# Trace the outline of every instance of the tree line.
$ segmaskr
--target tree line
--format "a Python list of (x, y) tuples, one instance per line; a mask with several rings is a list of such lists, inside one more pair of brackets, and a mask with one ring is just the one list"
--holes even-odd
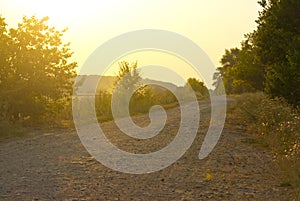
[[(137, 62), (131, 63), (124, 61), (119, 62), (119, 70), (116, 76), (116, 80), (114, 84), (114, 88), (115, 92), (119, 98), (118, 105), (122, 105), (121, 107), (129, 107), (130, 114), (133, 115), (148, 112), (150, 108), (154, 105), (161, 105), (166, 109), (178, 106), (179, 102), (173, 93), (167, 89), (161, 86), (155, 85), (146, 85), (142, 83), (142, 79), (140, 69), (139, 71)], [(198, 79), (194, 78), (188, 78), (184, 86), (182, 87), (177, 87), (177, 93), (180, 94), (181, 101), (191, 101), (190, 93), (194, 93), (198, 100), (206, 98), (209, 96), (209, 92), (207, 88), (203, 82)], [(95, 103), (97, 116), (99, 121), (105, 121), (113, 118), (111, 108), (112, 93), (105, 91), (101, 91), (97, 93)], [(129, 103), (129, 105), (123, 105), (123, 100), (132, 93)]]
[(233, 48), (226, 50), (220, 61), (221, 65), (217, 70), (214, 76), (216, 89), (221, 86), (219, 81), (223, 80), (225, 90), (227, 94), (238, 94), (248, 92), (263, 91), (271, 97), (282, 97), (291, 104), (296, 106), (300, 106), (300, 14), (300, 1), (296, 0), (262, 0), (258, 2), (262, 7), (262, 11), (259, 12), (259, 16), (256, 22), (258, 27), (254, 31), (245, 35), (245, 39), (241, 43), (241, 48)]
[[(24, 17), (16, 28), (9, 28), (4, 18), (0, 16), (0, 123), (7, 122), (12, 123), (17, 122), (27, 126), (38, 125), (45, 125), (47, 126), (60, 125), (62, 120), (72, 120), (72, 101), (73, 85), (76, 75), (76, 71), (77, 63), (71, 59), (73, 53), (70, 48), (70, 43), (65, 43), (62, 38), (67, 29), (59, 30), (48, 25), (48, 16), (38, 20), (35, 16), (29, 17)], [(174, 107), (178, 101), (170, 91), (163, 89), (155, 88), (148, 86), (142, 86), (140, 82), (141, 78), (139, 70), (137, 68), (137, 63), (130, 64), (122, 61), (119, 65), (119, 70), (116, 81), (120, 81), (125, 94), (133, 88), (139, 85), (139, 89), (132, 96), (129, 107), (133, 114), (147, 112), (152, 105), (156, 104), (160, 104), (166, 107)], [(103, 120), (111, 118), (111, 93), (103, 92), (96, 96), (96, 110)], [(194, 78), (190, 78), (184, 88), (186, 90), (194, 89), (199, 99), (208, 96), (208, 91), (203, 82)]]

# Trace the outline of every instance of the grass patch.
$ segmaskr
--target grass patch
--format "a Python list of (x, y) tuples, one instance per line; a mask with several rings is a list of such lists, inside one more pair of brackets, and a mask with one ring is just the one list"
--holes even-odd
[(282, 187), (290, 187), (291, 185), (289, 181), (287, 180), (283, 180), (280, 184), (279, 186)]
[(97, 117), (98, 122), (100, 122), (100, 123), (114, 120), (112, 116), (99, 116), (101, 117)]
[(281, 169), (284, 177), (280, 186), (285, 187), (292, 186), (296, 192), (296, 199), (300, 199), (300, 111), (287, 103), (284, 99), (278, 98), (271, 99), (262, 93), (251, 93), (234, 96), (235, 100), (233, 108), (230, 112), (237, 121), (245, 126), (248, 133), (253, 135), (255, 138), (243, 139), (242, 142), (250, 144), (261, 145), (270, 149), (274, 155), (275, 161)]
[(0, 125), (0, 140), (8, 139), (9, 138), (25, 136), (28, 133), (23, 130), (19, 125), (13, 125), (9, 123), (3, 122)]
[(176, 107), (180, 105), (179, 104), (178, 102), (175, 102), (171, 103), (163, 105), (161, 106), (165, 109), (171, 109)]
[[(101, 123), (114, 120), (113, 116), (111, 115), (113, 114), (109, 114), (107, 115), (97, 116), (98, 123), (99, 122)], [(171, 103), (162, 105), (162, 107), (166, 110), (174, 108), (179, 106), (179, 103), (177, 102), (173, 102), (175, 103)], [(144, 112), (134, 112), (130, 113), (130, 116), (134, 116), (142, 114), (145, 114), (149, 112), (150, 111), (146, 110), (146, 108)]]
[(269, 147), (269, 145), (266, 141), (261, 138), (244, 138), (246, 139), (242, 139), (241, 142), (246, 144), (250, 144), (257, 145), (267, 148)]

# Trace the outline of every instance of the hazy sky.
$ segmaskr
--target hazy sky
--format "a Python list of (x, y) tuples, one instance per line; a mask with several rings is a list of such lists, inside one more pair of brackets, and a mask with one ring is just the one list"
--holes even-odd
[[(126, 32), (142, 29), (162, 29), (176, 32), (189, 38), (199, 45), (208, 55), (211, 59), (215, 67), (220, 66), (219, 61), (224, 52), (224, 49), (239, 46), (244, 34), (251, 32), (256, 27), (255, 20), (257, 19), (260, 8), (256, 0), (191, 0), (187, 1), (177, 0), (123, 0), (99, 1), (86, 0), (82, 1), (52, 0), (0, 0), (0, 12), (10, 26), (15, 27), (25, 14), (27, 16), (36, 15), (37, 17), (50, 16), (49, 23), (59, 29), (69, 28), (64, 37), (64, 41), (70, 41), (72, 50), (75, 52), (74, 58), (78, 63), (80, 67), (91, 53), (100, 45), (109, 39)], [(144, 57), (140, 55), (130, 56), (128, 58), (133, 60), (137, 60), (140, 65), (148, 64), (151, 56), (156, 54), (151, 54)], [(168, 63), (169, 66), (184, 65), (175, 58)], [(186, 76), (193, 76), (193, 72), (185, 69), (187, 67), (182, 67), (182, 74)], [(155, 73), (148, 76), (155, 79)]]

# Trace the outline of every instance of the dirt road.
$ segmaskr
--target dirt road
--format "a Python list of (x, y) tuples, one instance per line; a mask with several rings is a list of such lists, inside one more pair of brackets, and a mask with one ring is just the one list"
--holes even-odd
[[(114, 171), (102, 165), (90, 156), (81, 143), (78, 136), (74, 130), (59, 130), (46, 132), (42, 131), (35, 131), (28, 137), (11, 139), (0, 142), (0, 200), (292, 200), (293, 191), (291, 187), (280, 187), (282, 180), (279, 169), (272, 161), (271, 154), (266, 150), (249, 143), (245, 143), (249, 137), (241, 125), (237, 124), (234, 120), (229, 118), (226, 122), (221, 139), (211, 154), (203, 160), (199, 160), (198, 156), (202, 141), (207, 131), (210, 115), (209, 107), (203, 101), (201, 105), (201, 121), (197, 136), (193, 144), (183, 157), (172, 165), (158, 172), (139, 175), (127, 174)], [(167, 124), (161, 133), (152, 139), (142, 140), (135, 140), (121, 133), (113, 122), (106, 122), (101, 125), (108, 138), (121, 149), (135, 153), (146, 153), (158, 150), (170, 143), (176, 134), (180, 120), (180, 113), (177, 107), (167, 112), (168, 116)], [(146, 125), (150, 122), (146, 115), (134, 116), (134, 121), (141, 125)]]

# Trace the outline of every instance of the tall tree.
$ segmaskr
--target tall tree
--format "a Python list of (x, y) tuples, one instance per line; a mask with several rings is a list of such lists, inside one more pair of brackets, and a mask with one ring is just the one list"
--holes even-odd
[(264, 74), (264, 70), (262, 66), (257, 62), (257, 60), (255, 52), (256, 51), (253, 47), (252, 43), (250, 43), (250, 40), (252, 40), (251, 35), (247, 35), (248, 38), (241, 43), (242, 46), (238, 54), (237, 61), (236, 65), (234, 66), (233, 75), (233, 83), (232, 90), (233, 88), (233, 93), (241, 93), (248, 92), (261, 91), (263, 90)]
[(115, 88), (115, 93), (117, 93), (118, 99), (116, 103), (121, 110), (125, 107), (128, 107), (123, 100), (127, 99), (129, 94), (133, 94), (130, 98), (129, 109), (132, 114), (137, 113), (144, 112), (148, 111), (153, 104), (154, 99), (152, 90), (150, 86), (142, 84), (141, 81), (142, 80), (139, 69), (137, 67), (137, 62), (130, 64), (125, 61), (119, 63), (119, 70), (117, 76), (117, 80)]
[(233, 93), (238, 94), (246, 92), (250, 92), (259, 91), (263, 90), (264, 74), (264, 70), (261, 66), (257, 61), (255, 54), (255, 50), (252, 44), (252, 35), (248, 35), (246, 40), (241, 43), (241, 49), (233, 48), (229, 50), (225, 50), (225, 53), (222, 58), (220, 62), (222, 66), (218, 68), (214, 76), (215, 81), (214, 86), (218, 87), (221, 77), (224, 84), (225, 89), (227, 94), (231, 94)]
[(217, 69), (219, 72), (219, 73), (223, 80), (225, 88), (226, 93), (230, 94), (231, 93), (233, 92), (232, 86), (233, 82), (233, 68), (237, 65), (238, 61), (237, 58), (240, 51), (238, 48), (232, 48), (229, 50), (225, 49), (225, 53), (222, 57), (220, 61), (220, 62), (222, 66)]
[(227, 50), (221, 60), (222, 67), (218, 68), (218, 72), (213, 76), (216, 80), (215, 85), (218, 85), (220, 78), (223, 78), (224, 83), (227, 93), (239, 93), (257, 90), (263, 90), (273, 97), (278, 96), (284, 97), (288, 102), (296, 105), (300, 105), (300, 19), (300, 0), (261, 0), (259, 3), (263, 8), (257, 21), (258, 26), (256, 30), (246, 36), (246, 40), (242, 42), (242, 48), (238, 51), (231, 48), (231, 52)]
[(8, 53), (1, 52), (1, 61), (6, 61), (6, 65), (2, 66), (2, 70), (5, 70), (6, 76), (1, 75), (0, 90), (1, 88), (2, 105), (6, 105), (5, 112), (7, 113), (6, 117), (10, 118), (29, 117), (33, 119), (40, 119), (42, 114), (49, 113), (58, 113), (62, 108), (67, 97), (70, 98), (70, 94), (72, 90), (72, 79), (75, 75), (75, 68), (77, 63), (68, 61), (72, 55), (69, 47), (69, 43), (63, 43), (62, 39), (63, 33), (67, 30), (58, 31), (53, 27), (47, 25), (48, 17), (38, 20), (35, 16), (29, 18), (24, 17), (22, 23), (19, 23), (17, 28), (13, 28), (8, 31), (2, 19), (2, 33), (6, 33), (9, 43)]
[(140, 81), (141, 81), (140, 71), (137, 68), (137, 62), (136, 62), (131, 65), (128, 62), (124, 61), (119, 63), (119, 71), (118, 71), (116, 84), (118, 84), (118, 91), (121, 93), (125, 93), (127, 94), (133, 91), (134, 91), (134, 89), (140, 85), (141, 85)]
[(266, 73), (265, 80), (265, 91), (272, 96), (282, 96), (288, 101), (293, 104), (300, 104), (300, 24), (300, 0), (263, 0), (259, 2), (263, 9), (257, 21), (258, 25), (257, 29), (254, 33), (253, 42), (254, 47), (257, 51), (256, 55), (260, 62), (264, 67)]
[(0, 112), (1, 110), (0, 118), (3, 119), (7, 116), (7, 111), (8, 105), (7, 100), (6, 98), (8, 94), (6, 93), (7, 91), (4, 86), (7, 79), (12, 76), (13, 72), (13, 71), (10, 67), (11, 53), (10, 48), (11, 42), (12, 42), (10, 37), (8, 34), (7, 25), (4, 18), (0, 17)]

